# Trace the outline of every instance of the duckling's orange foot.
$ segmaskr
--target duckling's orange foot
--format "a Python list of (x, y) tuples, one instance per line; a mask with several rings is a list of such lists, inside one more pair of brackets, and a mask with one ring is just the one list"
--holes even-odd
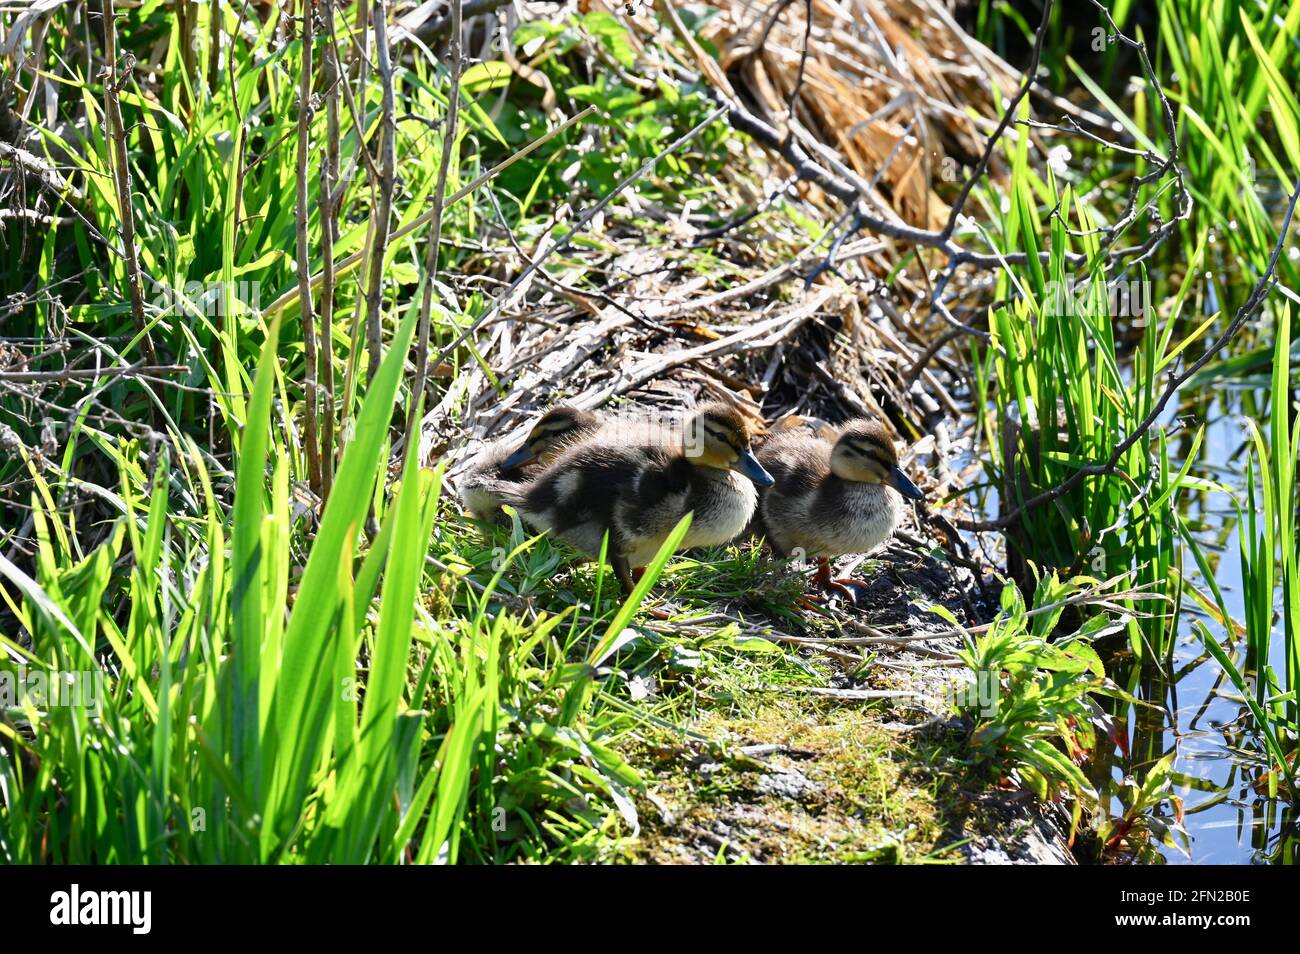
[(818, 589), (810, 589), (802, 595), (796, 598), (796, 603), (806, 610), (826, 616), (830, 615), (829, 610), (834, 606), (846, 603), (855, 607), (857, 603), (855, 591), (851, 587), (842, 585), (837, 581), (832, 581)]
[(850, 578), (837, 578), (830, 581), (830, 586), (834, 587), (837, 592), (845, 596), (857, 609), (866, 605), (866, 601), (869, 595), (869, 588), (864, 582)]
[(856, 608), (861, 605), (867, 593), (867, 587), (862, 582), (849, 578), (832, 578), (829, 559), (819, 557), (817, 570), (810, 582), (822, 592), (818, 593), (810, 592), (803, 598), (805, 605), (812, 601), (824, 602), (830, 597), (838, 597)]
[(665, 601), (656, 606), (646, 610), (647, 614), (654, 619), (663, 620), (668, 620), (685, 612), (684, 608), (671, 601)]
[(846, 602), (856, 607), (858, 603), (858, 594), (857, 590), (862, 588), (861, 584), (854, 580), (834, 579), (815, 579), (818, 589), (808, 591), (801, 599), (806, 604), (812, 603), (825, 604), (832, 601)]
[(796, 598), (796, 602), (805, 609), (815, 612), (824, 614), (825, 611), (823, 606), (826, 602), (826, 596), (822, 593), (818, 591), (810, 591)]

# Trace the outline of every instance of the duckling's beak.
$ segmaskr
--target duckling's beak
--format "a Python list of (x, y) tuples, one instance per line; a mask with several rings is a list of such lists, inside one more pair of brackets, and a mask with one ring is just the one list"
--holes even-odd
[(749, 479), (756, 485), (760, 487), (768, 487), (774, 484), (774, 479), (763, 467), (750, 450), (740, 451), (739, 459), (732, 465), (732, 469), (740, 473)]
[(919, 500), (924, 498), (924, 494), (908, 477), (899, 467), (894, 466), (886, 479), (886, 483), (906, 498)]
[(529, 445), (525, 445), (505, 459), (501, 466), (506, 469), (512, 469), (520, 467), (530, 463), (537, 459), (538, 455), (531, 449)]

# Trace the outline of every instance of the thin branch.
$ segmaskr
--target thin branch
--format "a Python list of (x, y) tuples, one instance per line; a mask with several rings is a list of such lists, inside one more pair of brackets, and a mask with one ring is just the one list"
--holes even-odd
[(320, 168), (321, 247), (323, 266), (321, 274), (319, 363), (323, 412), (320, 441), (321, 487), (319, 493), (322, 501), (326, 500), (332, 487), (334, 475), (334, 422), (336, 407), (333, 348), (335, 280), (333, 256), (338, 234), (339, 211), (344, 192), (334, 190), (340, 163), (340, 91), (348, 87), (341, 73), (337, 40), (333, 27), (333, 8), (327, 7), (326, 17), (329, 29), (322, 60), (322, 75), (324, 102), (326, 113), (326, 140)]
[(305, 359), (305, 437), (309, 487), (319, 496), (322, 490), (318, 420), (317, 364), (318, 353), (311, 295), (311, 274), (308, 238), (309, 206), (308, 175), (312, 111), (312, 82), (314, 23), (312, 0), (302, 0), (301, 19), (301, 42), (302, 50), (297, 127), (296, 186), (296, 232), (297, 272), (301, 302), (300, 313), (303, 326)]
[[(808, 156), (796, 142), (784, 145), (784, 138), (771, 126), (754, 115), (737, 102), (726, 102), (725, 107), (731, 126), (778, 152), (791, 166), (801, 179), (814, 182), (829, 194), (852, 206), (860, 204), (867, 183), (854, 176), (857, 184), (835, 174)], [(967, 251), (935, 231), (886, 220), (861, 211), (859, 230), (863, 228), (900, 241), (935, 248), (962, 262), (990, 268), (1000, 267), (1004, 261), (1009, 264), (1022, 263), (1027, 259), (1022, 252), (1003, 255)], [(1050, 253), (1044, 252), (1040, 255), (1045, 260)]]
[(395, 186), (396, 127), (392, 68), (386, 21), (387, 13), (385, 0), (373, 0), (372, 13), (377, 62), (382, 92), (381, 104), (382, 120), (379, 195), (372, 223), (372, 245), (365, 302), (366, 312), (366, 338), (369, 357), (368, 382), (378, 371), (382, 355), (382, 334), (380, 310), (384, 264), (389, 243), (392, 198)]
[(417, 432), (419, 411), (427, 379), (432, 302), (437, 273), (447, 179), (456, 143), (460, 91), (462, 12), (461, 0), (451, 0), (451, 23), (449, 41), (450, 87), (439, 169), (434, 194), (434, 204), (430, 213), (432, 217), (431, 235), (426, 256), (425, 272), (416, 351), (416, 373), (410, 397), (406, 426), (406, 442), (404, 461), (414, 454), (418, 455), (421, 441)]
[(1035, 83), (1053, 6), (1053, 0), (1044, 0), (1040, 24), (1036, 33), (1029, 64), (1025, 71), (1025, 78), (1017, 93), (1009, 102), (996, 128), (988, 138), (980, 158), (964, 183), (952, 207), (946, 224), (939, 234), (944, 239), (950, 238), (954, 232), (960, 215), (974, 187), (986, 172), (994, 151), (1006, 130), (1011, 123), (1020, 104)]
[(113, 0), (105, 0), (103, 9), (106, 66), (104, 79), (105, 108), (115, 184), (121, 220), (121, 234), (133, 317), (146, 359), (151, 364), (157, 364), (157, 356), (145, 317), (140, 269), (137, 251), (132, 201), (132, 185), (125, 134), (118, 93), (125, 80), (119, 79), (117, 68), (118, 55)]
[(47, 371), (26, 371), (22, 372), (0, 371), (0, 384), (56, 383), (77, 380), (93, 380), (101, 378), (141, 376), (145, 374), (184, 373), (191, 369), (185, 365), (151, 365), (147, 362), (142, 361), (126, 366), (107, 368), (75, 368)]
[(786, 134), (787, 142), (793, 138), (796, 121), (795, 110), (804, 82), (806, 67), (811, 41), (813, 14), (813, 7), (812, 0), (805, 0), (805, 29), (800, 57), (795, 80), (787, 101), (787, 130)]

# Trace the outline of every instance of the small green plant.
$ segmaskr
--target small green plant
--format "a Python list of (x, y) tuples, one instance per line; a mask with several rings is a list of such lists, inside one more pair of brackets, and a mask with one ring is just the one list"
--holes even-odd
[(972, 722), (970, 745), (976, 759), (1012, 782), (1030, 789), (1043, 799), (1069, 799), (1075, 828), (1084, 810), (1098, 806), (1098, 794), (1080, 766), (1107, 732), (1109, 723), (1096, 701), (1103, 697), (1123, 695), (1109, 680), (1091, 642), (1119, 625), (1103, 612), (1092, 616), (1070, 635), (1060, 637), (1055, 632), (1071, 597), (1098, 582), (1082, 576), (1063, 583), (1053, 573), (1040, 579), (1031, 611), (1027, 609), (1018, 587), (1010, 583), (1003, 587), (1000, 612), (984, 632), (968, 636), (958, 655), (972, 673), (975, 691), (962, 691), (956, 708)]
[[(1181, 851), (1185, 856), (1190, 854), (1188, 837), (1183, 825), (1183, 803), (1174, 790), (1174, 753), (1168, 753), (1149, 769), (1141, 782), (1127, 775), (1118, 782), (1108, 782), (1102, 792), (1118, 800), (1122, 811), (1117, 815), (1105, 815), (1097, 828), (1096, 837), (1102, 851), (1113, 852), (1126, 848), (1142, 863), (1162, 863), (1163, 859), (1156, 846), (1161, 845)], [(1166, 806), (1172, 809), (1172, 815), (1167, 816), (1162, 813)]]
[[(1267, 440), (1255, 420), (1246, 420), (1254, 456), (1247, 456), (1245, 506), (1238, 518), (1243, 586), (1245, 591), (1247, 644), (1246, 667), (1255, 675), (1256, 702), (1294, 735), (1299, 728), (1296, 692), (1300, 685), (1300, 540), (1297, 536), (1296, 512), (1300, 497), (1297, 493), (1296, 471), (1300, 456), (1300, 416), (1293, 412), (1290, 363), (1291, 315), (1289, 306), (1283, 309), (1278, 319), (1274, 355), (1271, 408)], [(1282, 624), (1284, 662), (1281, 674), (1274, 668), (1272, 654), (1275, 615)]]
[[(501, 188), (521, 217), (529, 213), (534, 204), (568, 196), (575, 180), (601, 195), (641, 164), (657, 155), (681, 130), (697, 124), (714, 106), (702, 85), (679, 86), (660, 77), (651, 84), (639, 76), (635, 47), (626, 27), (607, 11), (595, 10), (559, 21), (534, 20), (520, 25), (512, 37), (518, 51), (538, 68), (527, 82), (514, 81), (509, 64), (497, 60), (478, 67), (495, 75), (500, 86), (512, 85), (519, 108), (498, 125), (508, 145), (517, 149), (536, 134), (530, 130), (545, 120), (544, 110), (528, 102), (536, 92), (536, 76), (541, 73), (554, 92), (579, 105), (591, 104), (599, 107), (599, 124), (589, 130), (599, 144), (575, 157), (550, 147), (511, 168), (501, 177)], [(723, 169), (727, 131), (722, 125), (703, 134), (688, 156), (666, 156), (654, 178), (646, 183), (641, 194), (656, 201), (693, 198), (709, 207), (717, 191), (705, 183)], [(613, 69), (590, 70), (589, 60), (568, 55), (576, 48), (589, 50)]]
[[(1262, 271), (1277, 236), (1277, 202), (1269, 200), (1269, 192), (1287, 192), (1300, 172), (1300, 104), (1293, 79), (1299, 61), (1300, 8), (1277, 1), (1243, 5), (1229, 0), (1165, 0), (1158, 5), (1161, 52), (1178, 84), (1168, 91), (1179, 112), (1179, 129), (1198, 217), (1215, 228), (1223, 270), (1230, 275), (1244, 262), (1257, 272)], [(1283, 280), (1293, 287), (1298, 278), (1295, 262), (1284, 260), (1278, 266)], [(1152, 136), (1164, 135), (1153, 128)]]

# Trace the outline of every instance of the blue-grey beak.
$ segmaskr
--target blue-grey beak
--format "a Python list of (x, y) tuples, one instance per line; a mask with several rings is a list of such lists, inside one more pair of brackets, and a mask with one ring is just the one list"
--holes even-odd
[(899, 467), (895, 466), (890, 472), (886, 480), (887, 484), (906, 498), (919, 500), (924, 498), (924, 494), (908, 477)]
[(525, 445), (507, 457), (502, 463), (502, 467), (506, 469), (514, 469), (525, 465), (537, 459), (537, 454), (527, 445)]
[(775, 483), (774, 479), (762, 466), (750, 450), (740, 451), (739, 459), (732, 465), (732, 469), (740, 473), (749, 479), (756, 485), (760, 487), (770, 487)]

